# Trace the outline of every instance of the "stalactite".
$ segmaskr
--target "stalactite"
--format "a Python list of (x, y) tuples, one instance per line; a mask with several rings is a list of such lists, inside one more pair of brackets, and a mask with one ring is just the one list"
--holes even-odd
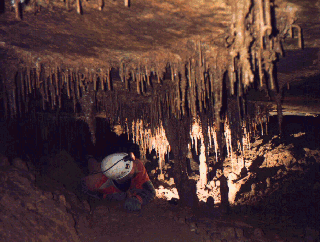
[(48, 86), (47, 90), (48, 88), (48, 99), (50, 102), (50, 106), (52, 110), (54, 106), (53, 104), (54, 102), (53, 103), (53, 98), (52, 87), (51, 89), (53, 82), (53, 73), (51, 67), (50, 67), (48, 72), (49, 72), (48, 80), (49, 80)]
[(11, 111), (11, 115), (12, 117), (16, 117), (17, 115), (17, 108), (16, 93), (16, 86), (14, 89), (13, 87), (10, 91), (11, 93), (9, 101), (10, 103), (11, 109), (10, 107)]
[(236, 81), (235, 72), (236, 72), (235, 68), (235, 64), (236, 58), (238, 55), (238, 54), (235, 50), (231, 50), (230, 52), (230, 56), (231, 58), (229, 66), (228, 73), (230, 84), (230, 94), (233, 95), (234, 95), (234, 84)]
[(69, 76), (70, 78), (69, 69), (65, 75), (65, 81), (67, 92), (68, 99), (70, 99), (71, 95), (70, 94), (70, 83)]
[(141, 82), (140, 77), (140, 72), (138, 68), (138, 77), (136, 77), (136, 89), (138, 94), (140, 95), (141, 93), (140, 80)]
[(76, 70), (75, 75), (75, 81), (74, 86), (75, 84), (75, 91), (77, 100), (80, 100), (80, 87), (79, 74), (78, 70)]
[(145, 124), (142, 119), (132, 120), (131, 128), (132, 132), (132, 141), (137, 144), (145, 155), (147, 150), (151, 153), (154, 149), (159, 159), (159, 167), (160, 173), (158, 179), (164, 179), (162, 168), (165, 158), (165, 154), (170, 151), (170, 146), (168, 141), (166, 137), (166, 134), (161, 122), (160, 121), (159, 125), (152, 130), (151, 129), (148, 124)]
[(159, 61), (156, 65), (158, 79), (158, 83), (161, 83), (163, 79), (163, 75), (166, 71), (167, 62), (161, 61)]
[(125, 89), (128, 90), (129, 90), (129, 80), (127, 72), (128, 74), (128, 72), (126, 68), (126, 66), (124, 66), (124, 78), (123, 76), (125, 84)]
[(261, 49), (258, 49), (258, 66), (259, 72), (260, 88), (261, 88), (264, 86), (263, 81), (263, 77), (264, 79), (263, 75), (262, 62)]
[(26, 84), (26, 95), (30, 93), (31, 93), (31, 82), (30, 77), (31, 79), (30, 74), (30, 68), (28, 67), (26, 68), (25, 79), (24, 77)]
[(71, 97), (73, 104), (73, 110), (75, 114), (76, 111), (76, 103), (77, 105), (76, 92), (75, 94), (76, 90), (76, 81), (75, 76), (76, 74), (73, 70), (70, 75), (70, 80), (71, 78), (70, 83)]
[(140, 85), (140, 89), (142, 94), (146, 92), (145, 83), (145, 75), (144, 70), (140, 62), (139, 65), (139, 73)]
[(235, 17), (234, 21), (235, 21), (234, 25), (235, 27), (233, 31), (236, 33), (234, 43), (232, 46), (233, 51), (239, 56), (239, 62), (240, 68), (242, 72), (242, 77), (241, 82), (242, 80), (244, 87), (248, 87), (250, 83), (254, 80), (249, 59), (250, 59), (249, 52), (250, 47), (253, 40), (250, 32), (246, 30), (246, 16), (250, 10), (251, 2), (246, 0), (238, 1), (234, 6)]
[(225, 134), (226, 141), (227, 153), (228, 157), (231, 157), (231, 161), (233, 161), (233, 155), (232, 142), (231, 131), (228, 119), (226, 118), (224, 125), (225, 125), (224, 132), (225, 130), (224, 136)]
[(200, 162), (199, 169), (200, 177), (199, 181), (197, 185), (198, 190), (200, 189), (204, 189), (206, 184), (207, 184), (207, 174), (206, 153), (206, 149), (204, 140), (204, 136), (202, 130), (201, 122), (199, 117), (195, 117), (197, 118), (193, 118), (193, 120), (190, 132), (190, 136), (192, 143), (192, 144), (196, 150), (197, 154), (198, 152), (198, 140), (200, 143), (200, 153), (199, 158)]
[(55, 69), (52, 69), (51, 77), (55, 79), (53, 79), (51, 84), (50, 89), (51, 94), (53, 103), (52, 110), (57, 104), (57, 92), (58, 86), (55, 87), (54, 83), (57, 83), (56, 78), (58, 78), (58, 75), (56, 74), (57, 70), (56, 69), (58, 68), (53, 68)]
[(157, 78), (157, 83), (160, 84), (161, 82), (161, 73), (160, 75), (161, 71), (161, 68), (159, 62), (158, 64), (157, 62), (156, 67), (155, 69), (157, 70), (155, 70)]
[(195, 76), (195, 72), (193, 68), (195, 66), (193, 65), (194, 61), (193, 58), (192, 60), (190, 60), (189, 66), (190, 70), (190, 74), (189, 78), (191, 83), (190, 88), (190, 92), (189, 99), (191, 108), (191, 114), (194, 118), (195, 117), (197, 113), (196, 104), (196, 87)]
[(171, 63), (170, 66), (171, 77), (171, 81), (174, 82), (175, 80), (175, 69), (173, 65), (175, 64)]
[[(21, 99), (22, 95), (21, 91), (22, 87), (21, 86), (22, 84), (21, 79), (22, 73), (20, 72), (17, 73), (16, 88), (17, 95), (16, 99), (17, 97), (16, 103), (17, 101), (16, 106), (16, 112), (21, 115), (22, 114), (21, 105)], [(19, 77), (20, 75), (20, 79)]]
[(146, 68), (146, 74), (147, 84), (150, 88), (151, 84), (151, 80), (150, 82), (151, 75), (151, 72), (149, 67), (146, 65), (145, 70)]
[(216, 127), (215, 125), (213, 128), (213, 135), (214, 145), (215, 153), (216, 161), (218, 164), (218, 151), (219, 149), (217, 136)]
[(100, 82), (100, 88), (103, 92), (104, 90), (105, 76), (104, 70), (100, 70), (99, 80)]
[(97, 78), (98, 78), (96, 73), (92, 73), (93, 82), (94, 86), (94, 91), (97, 91)]
[[(25, 104), (24, 105), (24, 107), (28, 106), (26, 104), (26, 88), (28, 88), (24, 85), (26, 84), (25, 77), (25, 71), (22, 71), (20, 74), (20, 79), (21, 93), (22, 97), (20, 98), (22, 98), (21, 103)], [(21, 114), (21, 110), (20, 108), (20, 112)]]
[(270, 85), (270, 89), (273, 90), (277, 89), (276, 88), (276, 84), (275, 83), (273, 70), (274, 66), (273, 63), (270, 63), (269, 70)]
[(124, 63), (121, 61), (119, 64), (119, 74), (121, 82), (124, 83), (125, 79), (124, 75), (125, 69), (124, 71), (125, 67), (124, 69)]
[(205, 68), (203, 64), (203, 55), (201, 47), (201, 40), (199, 40), (198, 47), (199, 48), (198, 50), (199, 54), (198, 67), (199, 74), (198, 75), (200, 90), (199, 101), (201, 105), (200, 106), (200, 111), (201, 113), (203, 109), (206, 108), (206, 95), (205, 97), (206, 91), (206, 87), (204, 75), (205, 71)]
[(93, 83), (89, 84), (88, 85), (87, 91), (83, 86), (82, 91), (83, 91), (82, 96), (80, 100), (81, 109), (84, 114), (85, 121), (87, 124), (89, 128), (91, 136), (91, 140), (94, 145), (96, 142), (96, 137), (95, 133), (96, 133), (95, 113), (96, 112), (95, 107), (95, 94), (93, 88)]
[(101, 12), (104, 6), (104, 0), (99, 0), (98, 3), (98, 8)]
[(293, 33), (293, 29), (296, 28), (298, 33), (298, 45), (301, 50), (303, 48), (302, 35), (302, 31), (300, 26), (296, 24), (292, 24), (291, 27), (291, 36), (294, 37)]
[(81, 1), (80, 0), (76, 0), (77, 13), (81, 15), (83, 14), (81, 3)]
[(60, 72), (58, 67), (55, 68), (55, 74), (54, 72), (55, 76), (55, 96), (59, 96), (60, 95), (60, 91), (59, 78), (59, 74)]
[(48, 73), (48, 69), (46, 66), (44, 69), (44, 78), (42, 82), (43, 88), (43, 92), (44, 96), (41, 97), (43, 98), (45, 102), (48, 102), (49, 101), (48, 88), (48, 80), (49, 76)]
[(195, 60), (194, 70), (195, 74), (195, 93), (196, 97), (194, 101), (196, 104), (198, 100), (198, 103), (199, 111), (201, 114), (203, 110), (202, 95), (202, 82), (200, 69), (199, 64), (200, 66), (199, 60), (196, 62)]
[(176, 90), (176, 94), (174, 95), (175, 97), (174, 96), (176, 110), (177, 116), (180, 120), (181, 114), (181, 105), (182, 107), (181, 100), (182, 100), (181, 97), (181, 80), (178, 76), (176, 82), (175, 80)]
[(181, 73), (180, 87), (181, 95), (181, 107), (183, 117), (185, 115), (186, 115), (187, 110), (186, 109), (186, 100), (187, 82), (187, 78), (185, 74), (185, 66), (181, 64), (179, 68), (179, 72)]
[(42, 69), (42, 65), (37, 63), (38, 64), (36, 70), (36, 84), (35, 88), (40, 89), (41, 75)]
[(112, 90), (111, 78), (110, 74), (111, 68), (109, 67), (107, 68), (106, 79), (109, 92), (111, 90)]
[(217, 127), (217, 131), (220, 131), (220, 113), (222, 105), (223, 91), (223, 75), (222, 71), (218, 65), (216, 69), (215, 70), (216, 77), (215, 75), (214, 79), (214, 104), (215, 116), (214, 116), (216, 123)]
[[(270, 0), (265, 0), (265, 6), (264, 10), (265, 8), (265, 13), (266, 25), (268, 26), (272, 26), (271, 23), (271, 11), (270, 4)], [(272, 28), (271, 31), (269, 34), (270, 35), (272, 31)]]

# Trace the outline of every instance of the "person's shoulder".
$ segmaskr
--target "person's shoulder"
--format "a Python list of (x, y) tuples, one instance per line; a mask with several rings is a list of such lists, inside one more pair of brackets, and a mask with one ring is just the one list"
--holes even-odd
[(143, 166), (144, 168), (144, 166), (143, 162), (139, 159), (135, 159), (133, 162), (138, 166)]
[(136, 159), (132, 162), (134, 162), (138, 171), (140, 171), (140, 172), (145, 170), (145, 167), (143, 163), (140, 159)]

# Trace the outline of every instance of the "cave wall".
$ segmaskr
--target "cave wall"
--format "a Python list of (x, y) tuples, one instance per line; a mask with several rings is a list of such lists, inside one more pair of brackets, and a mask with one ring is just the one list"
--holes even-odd
[[(98, 13), (86, 3), (88, 14), (76, 17), (54, 2), (32, 19), (26, 11), (25, 15), (26, 23), (10, 24), (11, 15), (6, 13), (2, 16), (8, 17), (1, 33), (6, 33), (1, 49), (5, 57), (1, 61), (1, 94), (3, 117), (11, 119), (23, 119), (34, 111), (32, 124), (25, 124), (23, 126), (31, 125), (36, 134), (36, 144), (39, 137), (48, 141), (47, 135), (54, 133), (50, 138), (58, 140), (59, 148), (65, 147), (70, 152), (81, 158), (86, 153), (101, 153), (100, 129), (97, 125), (97, 117), (105, 118), (110, 125), (119, 127), (140, 146), (139, 152), (143, 157), (148, 150), (156, 149), (157, 156), (163, 160), (164, 155), (172, 150), (182, 166), (176, 173), (176, 178), (183, 176), (186, 168), (184, 159), (187, 142), (180, 142), (172, 138), (167, 139), (171, 134), (166, 122), (173, 120), (186, 128), (181, 131), (186, 138), (199, 115), (202, 135), (193, 138), (201, 143), (201, 150), (208, 150), (214, 147), (217, 161), (222, 163), (224, 156), (233, 156), (233, 152), (242, 154), (251, 138), (256, 132), (265, 132), (268, 119), (268, 107), (247, 102), (246, 93), (251, 88), (259, 88), (268, 93), (273, 93), (272, 98), (277, 104), (280, 132), (282, 128), (281, 88), (287, 81), (278, 82), (275, 65), (284, 54), (283, 45), (285, 39), (291, 38), (297, 48), (304, 48), (301, 27), (295, 23), (295, 16), (299, 9), (295, 4), (282, 1), (257, 0), (253, 1), (242, 0), (235, 2), (213, 1), (208, 9), (195, 1), (185, 1), (186, 7), (182, 13), (199, 20), (195, 27), (191, 20), (177, 21), (180, 25), (168, 32), (168, 21), (159, 21), (158, 14), (165, 7), (156, 1), (150, 2), (150, 9), (158, 7), (150, 16), (159, 22), (158, 31), (148, 28), (149, 24), (135, 15), (139, 9), (144, 9), (144, 3), (138, 1), (129, 9), (121, 9), (108, 3), (107, 13), (117, 10), (118, 17), (123, 16), (125, 21), (113, 22), (122, 31), (114, 31), (113, 24), (105, 25), (104, 12)], [(143, 39), (141, 33), (132, 33), (128, 27), (130, 23), (134, 26), (144, 26), (149, 30)], [(208, 11), (217, 10), (214, 28), (206, 28), (213, 24), (206, 18)], [(56, 128), (50, 124), (50, 119), (65, 123)], [(70, 121), (60, 121), (62, 112), (71, 117)], [(101, 24), (91, 17), (93, 12), (101, 16)], [(71, 145), (73, 140), (85, 150), (81, 152)], [(202, 164), (205, 173), (206, 155), (204, 151), (201, 156)], [(89, 29), (80, 24), (84, 19), (95, 29)], [(145, 39), (157, 39), (157, 48)], [(38, 118), (39, 112), (52, 117), (45, 119)], [(57, 16), (53, 16), (53, 6), (58, 7)], [(23, 35), (23, 43), (17, 44), (17, 39)], [(33, 38), (38, 38), (40, 44), (34, 45)], [(84, 38), (81, 33), (98, 38)], [(80, 13), (79, 5), (71, 7)], [(182, 125), (184, 119), (189, 119), (188, 125)], [(118, 39), (133, 41), (123, 44)], [(178, 5), (173, 1), (169, 5), (173, 8)], [(60, 28), (57, 33), (54, 29), (58, 24)], [(45, 21), (48, 15), (53, 22)], [(46, 36), (39, 34), (46, 29)], [(191, 6), (197, 7), (193, 12)], [(165, 33), (161, 37), (159, 31)], [(56, 36), (50, 40), (48, 36)], [(80, 134), (74, 135), (80, 129)], [(221, 35), (221, 30), (226, 33)]]

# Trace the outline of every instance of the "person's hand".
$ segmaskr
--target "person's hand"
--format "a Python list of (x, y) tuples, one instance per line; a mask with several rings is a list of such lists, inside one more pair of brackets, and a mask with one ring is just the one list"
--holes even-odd
[(129, 211), (137, 211), (141, 210), (141, 204), (137, 198), (131, 197), (127, 199), (124, 204), (125, 209), (127, 209)]

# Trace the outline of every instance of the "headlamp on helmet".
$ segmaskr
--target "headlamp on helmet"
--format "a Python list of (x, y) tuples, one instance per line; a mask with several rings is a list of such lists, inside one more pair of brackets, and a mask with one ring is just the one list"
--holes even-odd
[(118, 180), (123, 178), (129, 174), (132, 170), (133, 166), (133, 160), (131, 156), (129, 154), (125, 153), (116, 153), (108, 156), (104, 158), (101, 164), (101, 169), (103, 174), (107, 177), (113, 180)]

